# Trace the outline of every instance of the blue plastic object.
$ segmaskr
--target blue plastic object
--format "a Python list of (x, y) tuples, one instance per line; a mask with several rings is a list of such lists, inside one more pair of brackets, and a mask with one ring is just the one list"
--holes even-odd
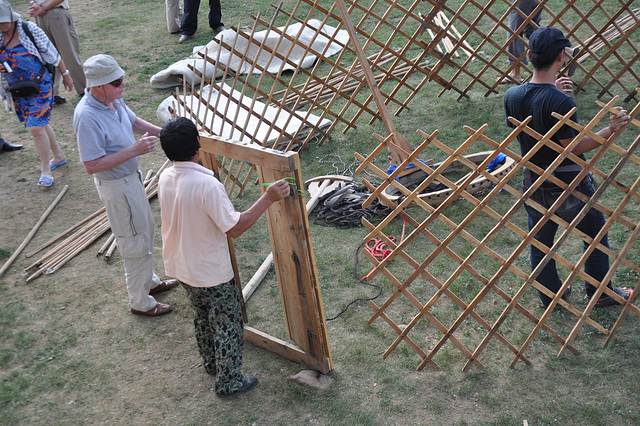
[[(388, 169), (387, 170), (388, 175), (391, 175), (397, 168), (397, 166), (393, 165), (389, 165)], [(407, 170), (411, 168), (418, 167), (412, 162), (404, 168)], [(428, 165), (424, 160), (418, 159), (421, 162), (426, 165)], [(400, 182), (399, 181), (399, 177), (396, 177), (396, 181)]]
[(498, 155), (491, 161), (487, 167), (487, 171), (493, 172), (497, 167), (500, 163), (506, 159), (506, 154), (502, 153), (498, 153)]

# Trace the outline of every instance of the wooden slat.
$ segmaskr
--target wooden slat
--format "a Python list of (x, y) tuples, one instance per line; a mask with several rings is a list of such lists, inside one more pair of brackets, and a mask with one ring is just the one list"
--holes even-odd
[(326, 374), (333, 370), (333, 367), (330, 358), (324, 359), (319, 359), (305, 352), (296, 346), (269, 335), (252, 327), (245, 326), (245, 341), (257, 346), (296, 363), (305, 365), (324, 374)]

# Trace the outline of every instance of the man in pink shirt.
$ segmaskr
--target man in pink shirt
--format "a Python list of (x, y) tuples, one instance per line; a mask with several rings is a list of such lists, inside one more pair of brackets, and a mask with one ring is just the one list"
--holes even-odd
[(216, 394), (224, 395), (248, 391), (257, 384), (258, 378), (251, 376), (246, 376), (241, 372), (244, 329), (241, 307), (240, 294), (236, 285), (228, 247), (227, 236), (234, 238), (239, 236), (252, 226), (271, 204), (284, 198), (290, 194), (289, 184), (283, 180), (271, 184), (253, 206), (241, 213), (236, 211), (228, 197), (223, 186), (214, 176), (213, 172), (199, 164), (199, 136), (196, 126), (187, 118), (175, 118), (166, 123), (159, 136), (163, 150), (174, 165), (163, 172), (159, 179), (159, 198), (161, 209), (163, 256), (166, 272), (169, 276), (177, 278), (185, 289), (194, 310), (195, 334), (206, 372), (216, 376)]

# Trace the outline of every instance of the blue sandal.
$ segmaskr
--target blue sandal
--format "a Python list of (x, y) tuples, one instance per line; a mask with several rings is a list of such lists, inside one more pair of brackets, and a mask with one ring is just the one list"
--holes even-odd
[(50, 178), (45, 176), (41, 176), (38, 182), (38, 186), (45, 187), (49, 187), (53, 185), (54, 179), (53, 177)]
[(58, 167), (63, 165), (67, 163), (66, 159), (61, 161), (57, 163), (51, 162), (50, 161), (49, 166), (51, 171), (52, 171)]

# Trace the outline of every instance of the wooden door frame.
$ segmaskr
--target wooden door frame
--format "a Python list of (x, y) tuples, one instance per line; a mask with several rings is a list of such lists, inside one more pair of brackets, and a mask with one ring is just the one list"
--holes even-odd
[[(311, 239), (304, 195), (292, 190), (292, 195), (272, 205), (266, 214), (274, 262), (287, 329), (293, 344), (284, 341), (249, 326), (245, 326), (245, 337), (246, 341), (297, 363), (303, 364), (313, 369), (325, 374), (333, 369), (315, 259)], [(298, 154), (294, 152), (282, 152), (253, 144), (236, 142), (201, 133), (200, 138), (200, 157), (203, 165), (217, 173), (218, 169), (218, 156), (238, 161), (248, 162), (256, 167), (260, 183), (271, 182), (284, 178), (293, 178), (298, 188), (303, 188), (303, 183)], [(231, 257), (236, 271), (235, 253), (230, 245)], [(240, 281), (236, 272), (236, 280)]]

